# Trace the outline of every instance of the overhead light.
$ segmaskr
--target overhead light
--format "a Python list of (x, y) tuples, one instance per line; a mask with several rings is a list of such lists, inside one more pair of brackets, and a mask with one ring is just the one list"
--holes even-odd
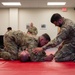
[(2, 2), (3, 5), (10, 6), (14, 5), (15, 6), (21, 5), (21, 3), (19, 2)]
[(48, 2), (47, 5), (65, 5), (67, 3), (65, 2)]

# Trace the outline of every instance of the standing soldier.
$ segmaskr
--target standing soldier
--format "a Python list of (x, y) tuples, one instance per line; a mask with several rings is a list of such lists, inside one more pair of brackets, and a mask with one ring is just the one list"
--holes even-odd
[(32, 25), (34, 24), (32, 22), (28, 28), (27, 34), (28, 33), (29, 33), (33, 35), (37, 35), (38, 33), (38, 31), (36, 27)]

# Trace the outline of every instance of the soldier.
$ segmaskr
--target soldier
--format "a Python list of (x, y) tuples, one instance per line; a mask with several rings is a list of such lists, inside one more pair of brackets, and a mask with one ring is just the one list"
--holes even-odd
[(35, 48), (33, 51), (34, 53), (37, 52), (44, 50), (45, 50), (50, 47), (51, 49), (51, 47), (55, 47), (61, 43), (63, 44), (60, 49), (55, 55), (55, 60), (56, 62), (67, 61), (75, 61), (75, 23), (74, 23), (70, 20), (63, 17), (59, 14), (57, 13), (56, 13), (52, 15), (51, 20), (52, 23), (56, 25), (54, 26), (56, 26), (60, 27), (60, 31), (58, 35), (57, 35), (55, 39), (54, 39), (50, 42), (44, 46), (40, 48)]
[(43, 45), (48, 43), (50, 40), (50, 36), (49, 38), (48, 34), (43, 34), (43, 35), (39, 37), (39, 39), (34, 38), (33, 36), (28, 36), (30, 35), (26, 34), (23, 32), (19, 30), (20, 31), (13, 31), (7, 32), (4, 36), (4, 51), (0, 52), (0, 57), (6, 60), (15, 60), (19, 59), (20, 53), (23, 51), (27, 50), (29, 53), (32, 61), (36, 61), (34, 60), (38, 61), (36, 60), (41, 61), (40, 56), (41, 58), (45, 57), (46, 59), (46, 54), (43, 52), (41, 52), (37, 55), (33, 53), (32, 54), (32, 49), (38, 46), (39, 43), (39, 46), (43, 46)]
[(32, 22), (28, 28), (27, 34), (28, 33), (29, 33), (33, 35), (37, 35), (38, 33), (38, 31), (36, 27), (32, 25), (34, 24)]

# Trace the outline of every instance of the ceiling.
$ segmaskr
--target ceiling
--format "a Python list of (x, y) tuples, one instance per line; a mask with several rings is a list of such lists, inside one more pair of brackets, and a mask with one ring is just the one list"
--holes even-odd
[[(63, 8), (61, 7), (74, 8), (75, 6), (75, 0), (0, 0), (0, 4), (0, 8), (9, 8), (13, 7), (24, 8)], [(67, 2), (65, 6), (47, 6), (47, 2), (65, 2), (63, 1)], [(3, 6), (1, 3), (2, 2), (21, 2), (21, 6)]]

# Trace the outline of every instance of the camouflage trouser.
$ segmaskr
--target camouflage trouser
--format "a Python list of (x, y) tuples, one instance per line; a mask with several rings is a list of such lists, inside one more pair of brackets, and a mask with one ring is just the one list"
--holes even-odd
[(15, 55), (12, 54), (6, 51), (2, 51), (1, 53), (0, 51), (0, 58), (3, 58), (5, 60), (16, 60), (20, 57), (19, 56), (18, 57), (19, 53)]
[(14, 60), (18, 59), (17, 56), (15, 56), (12, 54), (8, 52), (4, 51), (2, 52), (0, 52), (0, 58), (3, 58), (5, 60)]
[(75, 59), (75, 47), (72, 46), (68, 44), (67, 44), (63, 46), (60, 50), (56, 52), (55, 57), (55, 61), (59, 62), (62, 61), (74, 61)]

